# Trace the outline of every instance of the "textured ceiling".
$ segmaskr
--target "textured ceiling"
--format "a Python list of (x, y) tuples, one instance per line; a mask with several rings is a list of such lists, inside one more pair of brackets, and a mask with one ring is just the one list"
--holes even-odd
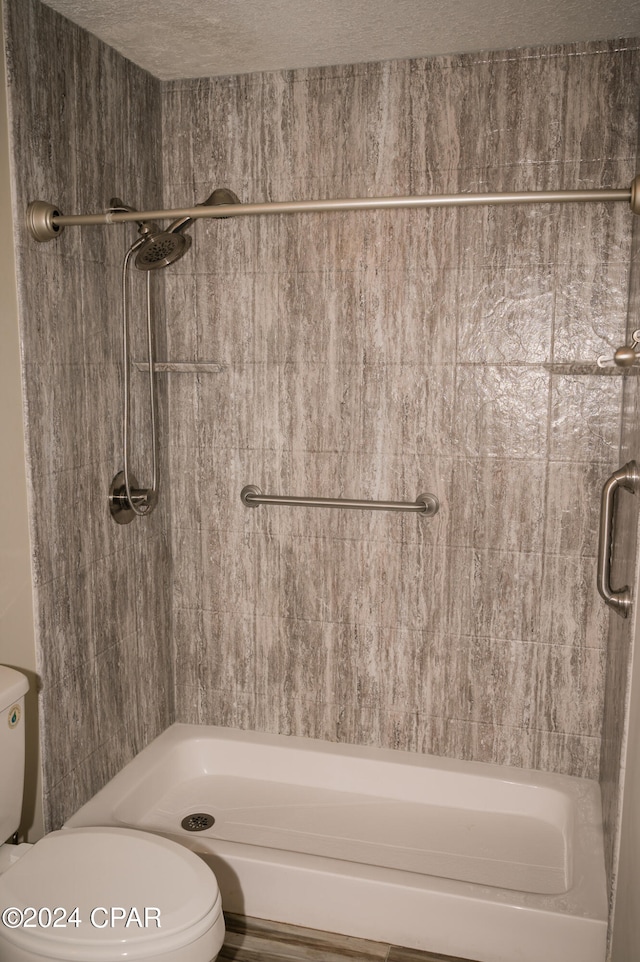
[(541, 44), (639, 36), (640, 32), (640, 3), (636, 0), (45, 0), (46, 4), (84, 28), (157, 77), (164, 80), (435, 55), (510, 48)]

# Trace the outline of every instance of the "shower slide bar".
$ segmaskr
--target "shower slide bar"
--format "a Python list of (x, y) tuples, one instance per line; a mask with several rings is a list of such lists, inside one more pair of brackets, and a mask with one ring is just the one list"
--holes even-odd
[(254, 508), (262, 504), (286, 505), (291, 506), (339, 508), (366, 510), (377, 510), (399, 512), (412, 512), (427, 517), (433, 517), (439, 510), (439, 500), (434, 494), (421, 494), (417, 497), (415, 502), (403, 502), (364, 500), (277, 496), (273, 495), (264, 495), (256, 485), (247, 485), (242, 489), (240, 497), (245, 506)]
[(140, 221), (241, 217), (273, 214), (410, 208), (449, 207), (551, 203), (600, 202), (627, 202), (633, 213), (640, 214), (640, 175), (634, 179), (630, 189), (601, 189), (454, 194), (277, 202), (220, 204), (215, 206), (199, 205), (195, 207), (169, 210), (135, 211), (112, 211), (96, 214), (63, 215), (54, 205), (44, 201), (33, 201), (28, 205), (26, 217), (27, 228), (37, 241), (47, 241), (57, 237), (67, 226), (98, 226)]

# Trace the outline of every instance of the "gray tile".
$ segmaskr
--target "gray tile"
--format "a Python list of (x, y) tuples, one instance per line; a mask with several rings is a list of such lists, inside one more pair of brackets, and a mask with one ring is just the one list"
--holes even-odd
[(550, 555), (546, 558), (542, 590), (538, 634), (542, 642), (554, 645), (560, 644), (572, 647), (583, 647), (600, 648), (605, 647), (608, 621), (608, 612), (595, 592), (596, 570), (596, 561), (594, 557), (580, 556), (558, 556)]
[[(460, 209), (458, 222), (460, 239), (459, 260), (461, 268), (491, 268), (501, 271), (505, 269), (522, 270), (553, 265), (557, 256), (559, 213), (557, 208), (542, 204), (527, 205), (496, 205), (464, 207)], [(526, 165), (489, 167), (483, 164), (475, 168), (470, 168), (460, 173), (460, 188), (462, 192), (484, 193), (559, 189), (560, 169), (554, 164), (543, 163)], [(508, 243), (507, 238), (514, 238), (514, 243)]]
[[(390, 544), (318, 539), (310, 540), (283, 540), (281, 547), (281, 613), (289, 617), (343, 623), (415, 629), (440, 624), (443, 580), (437, 565), (438, 552), (429, 545)], [(431, 590), (424, 590), (423, 566), (433, 573)]]
[(602, 464), (585, 462), (551, 461), (547, 464), (548, 480), (548, 492), (544, 522), (546, 550), (551, 554), (595, 557), (597, 550), (601, 491), (607, 475), (607, 470)]
[(544, 371), (519, 365), (458, 365), (456, 377), (456, 397), (453, 430), (454, 452), (459, 456), (529, 459), (545, 457), (548, 438), (549, 377)]
[[(273, 364), (281, 358), (279, 338), (281, 278), (277, 273), (244, 273), (239, 270), (232, 273), (198, 273), (196, 280), (197, 302), (193, 316), (189, 316), (183, 327), (195, 334), (194, 351), (190, 357), (216, 360), (224, 364)], [(296, 321), (301, 323), (304, 319), (297, 316)]]
[(278, 319), (280, 330), (280, 362), (304, 366), (311, 364), (338, 364), (362, 362), (368, 354), (369, 341), (368, 320), (365, 308), (366, 281), (361, 271), (353, 270), (309, 271), (282, 273), (279, 278), (279, 298)]
[(349, 450), (374, 452), (412, 453), (427, 449), (438, 455), (450, 452), (450, 427), (452, 411), (453, 370), (450, 366), (437, 368), (437, 377), (427, 378), (422, 366), (404, 365), (400, 368), (384, 365), (329, 365), (324, 363), (308, 370), (285, 364), (281, 371), (280, 431), (294, 450), (319, 451), (338, 451)]
[(164, 289), (165, 295), (165, 307), (167, 322), (167, 359), (179, 361), (201, 360), (222, 361), (215, 353), (208, 353), (206, 346), (203, 352), (200, 348), (202, 330), (197, 308), (197, 278), (196, 274), (180, 273), (171, 273), (165, 279)]
[[(198, 693), (198, 724), (217, 725), (245, 730), (259, 730), (275, 731), (256, 723), (257, 714), (257, 696), (251, 692), (231, 692), (225, 689), (200, 689)], [(182, 689), (188, 699), (193, 697), (194, 689)], [(182, 717), (182, 713), (177, 709), (178, 717)]]
[[(605, 653), (598, 649), (582, 647), (571, 648), (558, 645), (538, 646), (534, 671), (536, 684), (536, 706), (534, 721), (536, 730), (583, 736), (596, 739), (600, 738), (603, 712)], [(557, 696), (562, 691), (562, 698)]]
[[(390, 376), (394, 378), (404, 373), (401, 365), (423, 366), (425, 379), (439, 379), (446, 386), (442, 371), (452, 364), (465, 345), (465, 334), (456, 331), (456, 319), (458, 308), (460, 287), (466, 280), (455, 271), (441, 268), (433, 271), (422, 267), (415, 270), (402, 269), (395, 272), (379, 266), (367, 270), (363, 275), (365, 316), (365, 329), (356, 331), (361, 345), (357, 355), (371, 364), (387, 364)], [(349, 328), (361, 317), (349, 318)]]
[(625, 126), (637, 121), (637, 105), (628, 86), (638, 86), (638, 59), (633, 50), (626, 51), (618, 49), (612, 61), (608, 55), (616, 48), (614, 43), (605, 44), (599, 48), (595, 44), (587, 54), (567, 57), (564, 65), (565, 87), (565, 104), (563, 157), (564, 161), (627, 157), (631, 155), (624, 133)]
[(522, 57), (517, 54), (493, 58), (477, 70), (483, 70), (482, 85), (489, 93), (485, 117), (483, 162), (490, 167), (512, 164), (535, 164), (542, 153), (547, 162), (556, 162), (562, 159), (563, 138), (566, 106), (563, 91), (566, 69), (563, 58), (551, 56)]
[[(368, 133), (366, 102), (367, 88), (354, 73), (340, 77), (322, 74), (316, 77), (310, 76), (307, 83), (294, 83), (292, 105), (297, 121), (293, 131), (293, 164), (296, 169), (301, 170), (313, 166), (324, 176), (333, 179), (342, 186), (336, 196), (357, 196), (362, 186), (362, 171), (367, 169)], [(332, 142), (334, 149), (318, 153), (316, 146)]]
[(422, 703), (422, 710), (436, 716), (501, 728), (526, 730), (536, 725), (535, 711), (537, 690), (536, 666), (539, 658), (538, 646), (478, 637), (447, 638), (447, 658), (438, 657), (432, 645), (424, 651), (421, 672), (424, 679), (425, 696)]
[(458, 346), (457, 357), (460, 362), (493, 364), (506, 363), (534, 364), (550, 360), (553, 323), (554, 295), (553, 277), (549, 269), (537, 265), (524, 270), (512, 269), (499, 270), (480, 268), (474, 271), (460, 271), (459, 281), (465, 293), (464, 304), (458, 319)]
[(581, 359), (596, 360), (601, 354), (611, 358), (616, 349), (626, 342), (627, 295), (629, 279), (627, 265), (604, 265), (600, 262), (587, 262), (565, 269), (560, 267), (556, 283), (553, 356), (554, 361), (567, 361)]
[(575, 461), (583, 459), (585, 451), (589, 453), (588, 459), (609, 465), (617, 462), (619, 439), (619, 413), (621, 408), (622, 378), (576, 377), (558, 375), (551, 378), (551, 404), (550, 455), (553, 460)]
[(523, 551), (515, 552), (454, 548), (448, 552), (448, 578), (445, 586), (446, 608), (445, 631), (451, 635), (482, 636), (491, 638), (524, 642), (536, 642), (540, 640), (540, 609), (543, 578), (543, 555)]
[[(624, 203), (592, 203), (563, 205), (558, 214), (558, 263), (568, 265), (575, 270), (582, 265), (593, 264), (596, 269), (613, 265), (627, 265), (632, 226)], [(611, 160), (602, 155), (602, 160), (589, 160), (565, 164), (561, 189), (595, 189), (603, 185), (615, 188), (626, 188), (632, 182), (636, 169), (635, 160)]]
[(453, 465), (447, 537), (450, 545), (515, 552), (526, 546), (527, 551), (540, 552), (544, 549), (545, 518), (550, 508), (546, 491), (546, 464), (542, 461), (492, 459), (476, 459), (454, 460)]

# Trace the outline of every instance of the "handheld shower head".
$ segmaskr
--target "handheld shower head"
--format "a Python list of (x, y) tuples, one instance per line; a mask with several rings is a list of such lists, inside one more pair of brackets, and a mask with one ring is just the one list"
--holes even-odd
[[(166, 230), (161, 230), (156, 224), (138, 220), (138, 231), (142, 239), (136, 242), (137, 252), (135, 260), (135, 267), (140, 270), (147, 271), (166, 267), (178, 260), (188, 252), (192, 243), (191, 237), (185, 232), (195, 219), (191, 217), (182, 217), (172, 223)], [(200, 206), (216, 206), (240, 203), (239, 199), (234, 192), (226, 188), (217, 188)], [(110, 200), (109, 213), (136, 213), (135, 209), (125, 204), (116, 196)]]
[(135, 265), (138, 270), (148, 271), (166, 267), (178, 260), (191, 248), (192, 239), (189, 235), (169, 230), (161, 231), (155, 227), (148, 232), (147, 236), (139, 249), (135, 259)]
[[(142, 239), (137, 242), (137, 254), (135, 260), (136, 269), (147, 271), (165, 267), (182, 257), (189, 249), (191, 245), (191, 238), (187, 235), (162, 231), (154, 223), (137, 220), (138, 231)], [(109, 213), (123, 212), (136, 213), (136, 209), (123, 203), (119, 198), (115, 197), (110, 200)]]

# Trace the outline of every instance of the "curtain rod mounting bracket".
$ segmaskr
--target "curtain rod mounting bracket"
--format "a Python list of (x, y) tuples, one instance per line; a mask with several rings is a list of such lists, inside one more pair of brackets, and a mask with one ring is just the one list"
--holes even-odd
[(28, 204), (26, 216), (26, 221), (27, 227), (31, 235), (36, 241), (43, 242), (53, 239), (61, 234), (65, 227), (54, 222), (53, 218), (63, 216), (59, 210), (53, 205), (44, 201), (35, 201)]
[(634, 179), (631, 185), (631, 191), (630, 206), (633, 213), (640, 216), (640, 173)]

